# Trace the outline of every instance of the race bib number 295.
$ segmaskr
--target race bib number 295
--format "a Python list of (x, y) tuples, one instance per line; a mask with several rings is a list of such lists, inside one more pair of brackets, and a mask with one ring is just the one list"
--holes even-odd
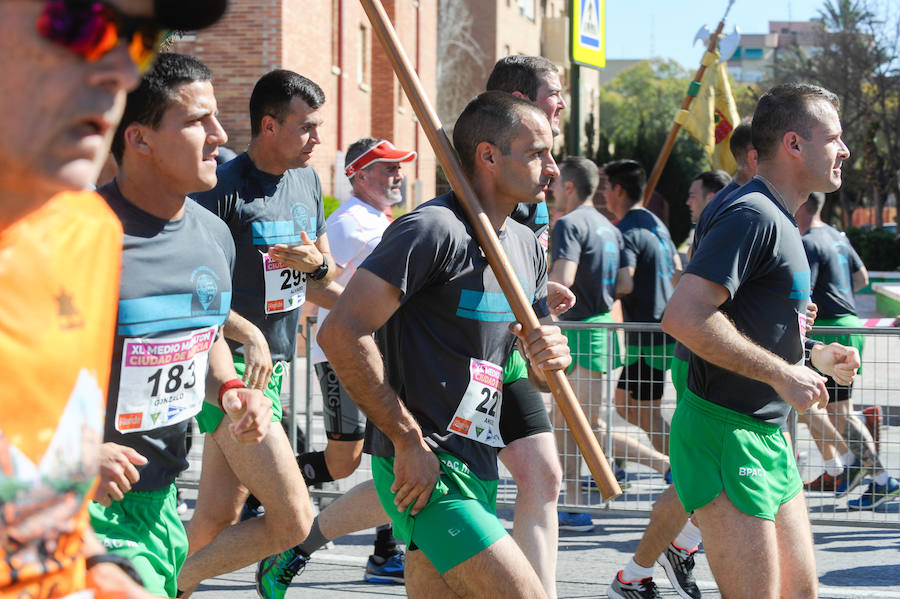
[(291, 311), (300, 307), (305, 302), (306, 280), (306, 273), (292, 269), (266, 254), (262, 254), (265, 289), (265, 313), (270, 314)]

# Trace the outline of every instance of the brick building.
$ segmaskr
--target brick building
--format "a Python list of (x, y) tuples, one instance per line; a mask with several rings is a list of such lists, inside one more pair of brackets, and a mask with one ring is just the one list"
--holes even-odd
[[(319, 0), (313, 3), (294, 0), (232, 0), (228, 13), (216, 26), (184, 37), (175, 44), (174, 51), (196, 56), (213, 70), (221, 121), (229, 136), (228, 146), (239, 152), (246, 148), (250, 134), (248, 104), (253, 85), (262, 74), (277, 68), (290, 69), (308, 77), (321, 86), (327, 98), (321, 111), (325, 121), (320, 131), (322, 142), (313, 155), (312, 163), (322, 180), (324, 194), (341, 197), (347, 193), (346, 180), (342, 175), (344, 150), (355, 140), (368, 135), (389, 139), (399, 147), (419, 151), (419, 160), (404, 166), (407, 176), (406, 198), (411, 205), (414, 199), (425, 200), (433, 196), (436, 160), (359, 3), (354, 0)], [(381, 0), (431, 101), (436, 98), (437, 1)]]

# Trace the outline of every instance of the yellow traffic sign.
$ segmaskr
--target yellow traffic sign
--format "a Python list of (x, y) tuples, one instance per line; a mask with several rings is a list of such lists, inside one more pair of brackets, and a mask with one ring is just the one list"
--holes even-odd
[(571, 30), (571, 54), (573, 62), (586, 66), (598, 68), (605, 68), (605, 25), (604, 0), (570, 0)]

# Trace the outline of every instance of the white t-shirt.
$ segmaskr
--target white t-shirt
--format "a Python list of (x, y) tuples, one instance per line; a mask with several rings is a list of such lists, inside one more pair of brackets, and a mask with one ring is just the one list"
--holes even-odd
[[(326, 225), (330, 247), (335, 263), (344, 270), (334, 280), (345, 287), (358, 267), (379, 243), (383, 233), (390, 223), (386, 215), (374, 207), (353, 196), (328, 217)], [(316, 340), (312, 339), (311, 358), (314, 364), (328, 361)], [(319, 307), (317, 323), (322, 323), (329, 312), (326, 308)]]

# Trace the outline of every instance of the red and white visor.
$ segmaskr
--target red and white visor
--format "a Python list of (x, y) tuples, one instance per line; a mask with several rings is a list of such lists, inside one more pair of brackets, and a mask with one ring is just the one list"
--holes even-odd
[(352, 178), (358, 171), (363, 169), (372, 164), (380, 162), (408, 162), (416, 159), (417, 155), (415, 151), (406, 151), (398, 150), (389, 140), (381, 140), (376, 144), (345, 167), (345, 173), (348, 178)]

